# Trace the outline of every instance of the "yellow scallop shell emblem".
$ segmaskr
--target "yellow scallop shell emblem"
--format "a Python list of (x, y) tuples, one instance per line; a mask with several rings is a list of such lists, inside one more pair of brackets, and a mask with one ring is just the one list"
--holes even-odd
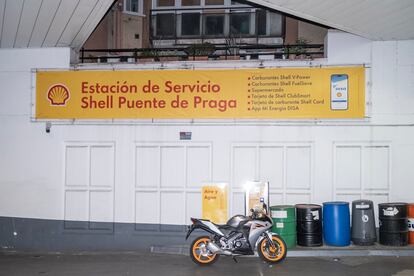
[(58, 84), (49, 88), (47, 95), (47, 97), (52, 105), (65, 105), (70, 96), (68, 90), (64, 85)]

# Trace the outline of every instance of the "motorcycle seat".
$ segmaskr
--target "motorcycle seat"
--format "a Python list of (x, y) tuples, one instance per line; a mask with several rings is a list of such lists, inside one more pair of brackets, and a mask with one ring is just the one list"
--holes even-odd
[[(243, 219), (240, 220), (240, 218), (237, 222), (233, 222), (233, 226), (232, 224), (231, 226), (232, 220), (231, 218), (226, 224), (217, 224), (207, 219), (198, 219), (202, 221), (207, 221), (211, 223), (217, 227), (218, 229), (228, 231), (236, 231), (241, 228), (244, 224), (251, 220), (249, 217), (247, 217), (243, 216)], [(242, 216), (238, 215), (240, 216), (239, 218)]]
[(219, 224), (215, 223), (210, 220), (206, 219), (199, 219), (200, 221), (204, 221), (209, 222), (216, 226), (219, 229), (230, 230), (235, 228), (227, 224)]
[(234, 230), (235, 228), (229, 225), (225, 224), (214, 224), (221, 230)]

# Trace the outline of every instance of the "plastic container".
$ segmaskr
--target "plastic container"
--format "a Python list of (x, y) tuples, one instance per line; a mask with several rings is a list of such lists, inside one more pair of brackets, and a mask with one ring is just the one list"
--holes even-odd
[(414, 245), (414, 203), (410, 203), (412, 204), (408, 204), (408, 210), (407, 214), (408, 218), (408, 222), (409, 240), (409, 244), (410, 244)]
[(369, 200), (356, 200), (352, 202), (352, 229), (351, 234), (352, 242), (357, 245), (373, 245), (376, 241), (376, 235), (375, 218), (373, 206), (373, 202)]
[(350, 220), (349, 203), (347, 202), (338, 201), (334, 202), (327, 202), (323, 203), (323, 231), (324, 241), (326, 245), (337, 246), (348, 246), (350, 243)]

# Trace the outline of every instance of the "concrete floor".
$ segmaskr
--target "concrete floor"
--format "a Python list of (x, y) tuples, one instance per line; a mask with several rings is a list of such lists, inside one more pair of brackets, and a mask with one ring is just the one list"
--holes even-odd
[(414, 276), (414, 257), (345, 257), (337, 259), (329, 257), (288, 258), (282, 263), (275, 265), (269, 265), (256, 258), (239, 258), (237, 264), (230, 258), (223, 257), (210, 267), (200, 267), (194, 264), (188, 256), (165, 254), (137, 253), (104, 253), (64, 254), (30, 254), (0, 253), (0, 275), (14, 276), (27, 275), (99, 275), (103, 276), (110, 275), (165, 275), (169, 276), (182, 275), (192, 275), (196, 276), (207, 275), (211, 276), (224, 275), (276, 275), (280, 276), (287, 275), (303, 275), (310, 276), (333, 275), (337, 276), (344, 275), (367, 275), (378, 276), (387, 275)]

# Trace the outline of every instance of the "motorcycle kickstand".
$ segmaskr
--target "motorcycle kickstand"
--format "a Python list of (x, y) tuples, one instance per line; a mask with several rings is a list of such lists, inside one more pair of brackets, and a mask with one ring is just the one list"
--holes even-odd
[(237, 258), (236, 260), (236, 256), (234, 256), (232, 257), (235, 263), (238, 263)]

